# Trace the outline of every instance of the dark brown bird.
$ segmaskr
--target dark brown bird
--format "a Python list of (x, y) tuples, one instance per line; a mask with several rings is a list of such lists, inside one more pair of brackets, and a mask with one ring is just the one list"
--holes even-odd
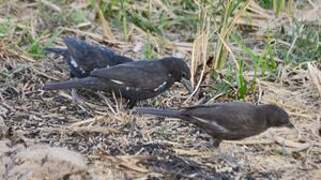
[(201, 105), (174, 110), (149, 108), (136, 108), (135, 111), (142, 114), (148, 114), (167, 117), (179, 118), (194, 124), (202, 129), (220, 142), (222, 140), (241, 140), (241, 139), (259, 134), (271, 127), (286, 127), (293, 128), (293, 126), (289, 120), (289, 116), (285, 110), (275, 105), (270, 104), (264, 105), (254, 105), (247, 103), (233, 102), (231, 103), (221, 103), (209, 105)]
[(133, 107), (137, 101), (154, 97), (169, 89), (174, 83), (180, 81), (185, 85), (188, 90), (191, 90), (188, 81), (190, 78), (190, 71), (186, 63), (181, 59), (172, 57), (168, 57), (160, 60), (146, 61), (137, 61), (116, 65), (109, 68), (104, 68), (93, 70), (88, 77), (60, 82), (46, 84), (43, 89), (48, 90), (66, 89), (75, 88), (84, 88), (107, 91), (112, 91), (121, 95), (130, 101), (129, 107)]

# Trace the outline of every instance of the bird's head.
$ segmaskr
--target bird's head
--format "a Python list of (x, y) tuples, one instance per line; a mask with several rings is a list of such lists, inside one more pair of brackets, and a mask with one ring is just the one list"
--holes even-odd
[(179, 81), (184, 85), (186, 89), (190, 92), (193, 90), (190, 82), (191, 74), (190, 69), (184, 61), (184, 60), (180, 58), (170, 57), (166, 57), (161, 60), (164, 64), (165, 66), (168, 70), (169, 76), (171, 76), (173, 77), (175, 81)]
[(290, 122), (288, 113), (283, 109), (280, 107), (276, 105), (270, 104), (266, 104), (268, 105), (260, 105), (260, 107), (263, 111), (265, 115), (269, 126), (274, 127), (283, 127), (294, 128), (293, 124)]

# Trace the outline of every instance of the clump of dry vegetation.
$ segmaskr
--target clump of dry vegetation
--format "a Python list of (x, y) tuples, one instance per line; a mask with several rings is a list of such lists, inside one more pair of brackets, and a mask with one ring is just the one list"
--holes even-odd
[[(308, 179), (321, 177), (320, 97), (321, 93), (320, 3), (312, 0), (248, 0), (244, 1), (220, 0), (202, 1), (184, 0), (145, 0), (141, 1), (119, 0), (101, 1), (89, 0), (48, 0), (30, 1), (12, 0), (0, 2), (0, 162), (0, 177), (5, 179), (18, 177), (37, 178), (91, 179), (109, 177), (116, 179), (148, 178), (167, 179), (232, 179), (236, 178), (249, 179), (257, 178), (278, 179)], [(68, 79), (67, 68), (60, 58), (46, 56), (43, 51), (45, 47), (62, 46), (62, 36), (73, 35), (103, 44), (118, 53), (137, 59), (150, 59), (167, 56), (184, 57), (190, 65), (192, 73), (192, 81), (195, 91), (190, 95), (179, 85), (158, 97), (139, 104), (167, 107), (176, 107), (217, 102), (241, 100), (256, 103), (275, 103), (285, 108), (290, 115), (296, 130), (280, 129), (272, 129), (258, 136), (241, 141), (224, 141), (218, 149), (214, 148), (211, 138), (196, 127), (180, 120), (160, 119), (135, 115), (123, 108), (121, 100), (107, 94), (88, 91), (80, 92), (86, 102), (82, 104), (74, 104), (68, 91), (43, 92), (41, 88), (47, 81)], [(51, 166), (59, 166), (70, 171), (59, 171)]]

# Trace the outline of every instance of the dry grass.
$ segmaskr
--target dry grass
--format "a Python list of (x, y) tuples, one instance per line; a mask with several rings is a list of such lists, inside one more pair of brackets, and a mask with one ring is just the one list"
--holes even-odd
[[(65, 65), (58, 59), (47, 57), (35, 57), (26, 50), (29, 44), (24, 40), (33, 37), (34, 42), (45, 44), (51, 40), (62, 46), (61, 37), (66, 34), (73, 34), (102, 43), (120, 53), (135, 58), (141, 58), (146, 54), (144, 44), (153, 44), (153, 51), (157, 50), (157, 56), (176, 55), (189, 58), (196, 90), (193, 96), (189, 96), (182, 86), (176, 85), (171, 90), (158, 97), (139, 104), (168, 107), (175, 107), (217, 101), (234, 101), (227, 94), (210, 94), (210, 88), (212, 81), (209, 70), (213, 65), (212, 61), (215, 44), (211, 36), (214, 26), (210, 24), (211, 19), (207, 16), (206, 7), (197, 14), (203, 23), (198, 30), (192, 42), (187, 40), (188, 31), (181, 32), (169, 30), (165, 34), (167, 38), (157, 35), (133, 24), (128, 26), (128, 43), (117, 28), (111, 28), (111, 19), (106, 19), (99, 8), (94, 8), (98, 14), (99, 22), (95, 23), (94, 12), (87, 15), (92, 18), (80, 23), (57, 25), (57, 22), (47, 18), (41, 8), (48, 8), (55, 13), (64, 12), (70, 7), (85, 9), (89, 5), (78, 0), (66, 6), (43, 0), (38, 3), (30, 3), (19, 1), (11, 1), (0, 5), (0, 13), (5, 15), (10, 14), (14, 29), (9, 29), (6, 35), (0, 39), (0, 129), (1, 142), (11, 143), (10, 147), (0, 145), (0, 159), (5, 158), (2, 152), (16, 152), (16, 146), (32, 147), (36, 144), (48, 144), (55, 147), (64, 147), (81, 154), (87, 163), (88, 170), (84, 170), (82, 162), (79, 178), (100, 177), (112, 177), (116, 179), (148, 178), (169, 179), (179, 178), (210, 179), (254, 178), (273, 179), (311, 179), (320, 176), (321, 165), (320, 110), (320, 82), (320, 63), (314, 62), (287, 65), (280, 60), (277, 80), (269, 81), (261, 75), (256, 80), (256, 87), (254, 92), (246, 96), (246, 100), (255, 103), (274, 103), (286, 108), (296, 129), (292, 131), (285, 129), (272, 129), (258, 136), (241, 141), (224, 141), (218, 150), (211, 144), (211, 138), (196, 127), (180, 120), (166, 119), (156, 119), (152, 117), (135, 115), (122, 107), (122, 102), (111, 95), (87, 91), (80, 92), (86, 102), (82, 104), (74, 104), (68, 91), (45, 92), (41, 90), (43, 84), (50, 81), (68, 78)], [(253, 46), (259, 54), (264, 53), (257, 46), (268, 30), (275, 31), (281, 26), (289, 26), (285, 13), (274, 20), (273, 12), (263, 9), (251, 1), (247, 10), (248, 15), (240, 14), (231, 22), (251, 29)], [(228, 38), (221, 36), (222, 48), (232, 55), (226, 61), (235, 67), (242, 50), (234, 44), (230, 43)], [(174, 18), (178, 16), (171, 7), (162, 1), (154, 0), (150, 2), (152, 13), (157, 13), (158, 8), (163, 10), (167, 16)], [(57, 38), (51, 38), (50, 33), (39, 36), (40, 32), (59, 25)], [(146, 9), (147, 5), (138, 3), (130, 7), (134, 9)], [(249, 70), (244, 73), (246, 79), (252, 79), (253, 72)], [(250, 16), (253, 21), (246, 21)], [(0, 22), (6, 21), (3, 17)], [(68, 162), (62, 158), (62, 162)], [(3, 177), (9, 177), (2, 173)], [(233, 86), (233, 82), (228, 82)]]

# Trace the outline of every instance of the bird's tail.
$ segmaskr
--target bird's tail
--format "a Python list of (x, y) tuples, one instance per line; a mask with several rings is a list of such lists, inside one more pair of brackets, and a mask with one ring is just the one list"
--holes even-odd
[(134, 112), (141, 114), (148, 114), (157, 116), (168, 117), (177, 118), (181, 118), (181, 116), (182, 116), (180, 111), (167, 109), (159, 109), (153, 108), (143, 107), (141, 108), (135, 108)]
[(60, 82), (56, 82), (48, 83), (44, 85), (43, 90), (52, 90), (65, 89), (80, 88), (84, 88), (93, 89), (102, 90), (106, 89), (106, 85), (102, 81), (97, 78), (93, 77), (85, 77), (87, 78), (75, 79)]
[(63, 48), (44, 48), (45, 53), (46, 52), (53, 53), (60, 55), (64, 55), (67, 51), (67, 49)]

